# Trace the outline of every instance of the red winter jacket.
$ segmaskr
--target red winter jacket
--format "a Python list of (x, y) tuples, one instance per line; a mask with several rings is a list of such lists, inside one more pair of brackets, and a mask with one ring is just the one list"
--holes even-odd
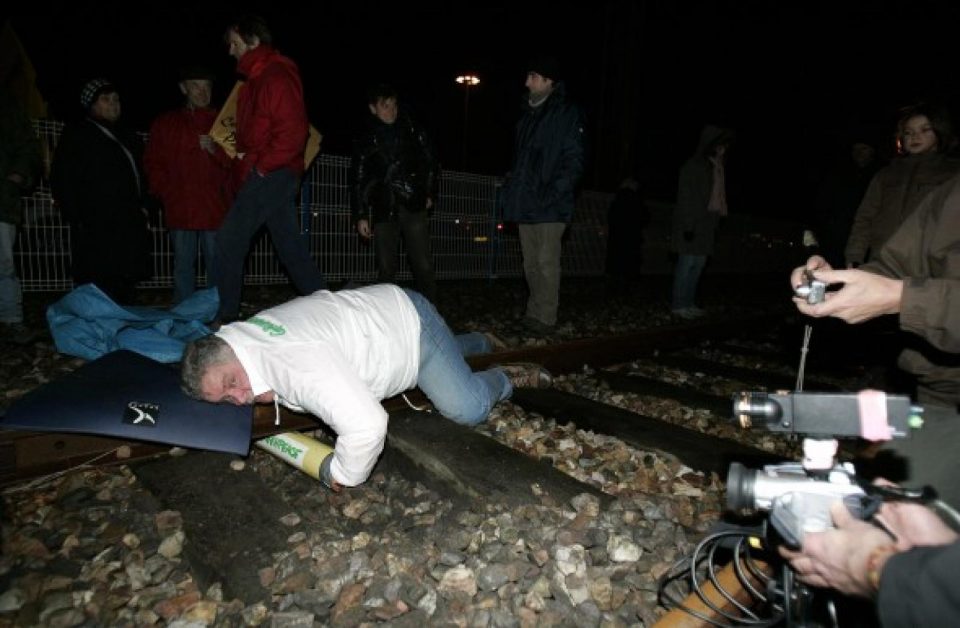
[(281, 55), (269, 45), (261, 44), (243, 55), (238, 62), (237, 69), (247, 79), (238, 91), (236, 124), (237, 152), (244, 155), (238, 181), (242, 181), (252, 168), (263, 175), (282, 168), (288, 168), (299, 174), (304, 170), (304, 154), (308, 131), (308, 120), (305, 109), (302, 85), (296, 63)]
[(161, 115), (153, 122), (143, 160), (151, 193), (160, 199), (164, 207), (165, 226), (170, 229), (195, 230), (217, 230), (230, 205), (229, 186), (230, 160), (220, 147), (215, 145), (215, 153), (211, 154), (200, 146), (199, 137), (208, 133), (218, 113), (209, 108), (195, 110), (185, 107)]

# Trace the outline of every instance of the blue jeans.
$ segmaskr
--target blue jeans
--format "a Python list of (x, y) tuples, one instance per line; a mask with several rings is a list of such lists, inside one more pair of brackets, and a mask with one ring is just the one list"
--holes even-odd
[(487, 338), (482, 334), (476, 332), (455, 336), (431, 303), (423, 296), (411, 290), (404, 290), (417, 310), (421, 322), (420, 360), (417, 384), (441, 415), (457, 423), (465, 425), (475, 425), (484, 421), (495, 403), (510, 397), (513, 389), (509, 380), (501, 370), (496, 368), (474, 373), (463, 359), (464, 355), (489, 352), (492, 348)]
[(22, 295), (20, 282), (17, 276), (14, 262), (13, 251), (16, 240), (17, 229), (16, 225), (0, 221), (0, 323), (22, 323)]
[(675, 268), (672, 301), (672, 310), (694, 307), (697, 288), (700, 276), (706, 262), (707, 255), (700, 255), (680, 254)]
[(216, 235), (216, 285), (219, 291), (220, 305), (218, 316), (221, 320), (233, 320), (238, 316), (243, 279), (244, 263), (253, 237), (261, 226), (266, 226), (279, 260), (289, 275), (296, 289), (302, 294), (309, 294), (326, 287), (325, 279), (310, 255), (306, 240), (300, 233), (297, 223), (294, 201), (297, 190), (298, 176), (286, 167), (263, 175), (253, 171), (243, 185)]
[(197, 249), (199, 244), (203, 257), (207, 282), (207, 287), (213, 287), (214, 281), (216, 230), (191, 230), (171, 229), (169, 233), (174, 253), (174, 282), (173, 303), (178, 304), (193, 294), (195, 288)]

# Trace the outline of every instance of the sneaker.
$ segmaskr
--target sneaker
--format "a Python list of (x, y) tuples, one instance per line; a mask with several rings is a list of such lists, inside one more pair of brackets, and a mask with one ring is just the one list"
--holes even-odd
[(42, 336), (41, 332), (31, 329), (20, 323), (0, 323), (0, 341), (18, 345), (26, 345), (31, 344)]
[(552, 384), (552, 376), (546, 369), (539, 365), (534, 363), (513, 363), (498, 366), (508, 378), (514, 388), (549, 388)]
[(673, 315), (686, 320), (693, 320), (701, 317), (706, 313), (702, 310), (698, 310), (698, 308), (689, 307), (687, 308), (682, 308), (674, 309), (671, 311)]
[(528, 331), (536, 335), (543, 336), (551, 334), (554, 330), (554, 326), (544, 323), (537, 319), (527, 316), (522, 319), (522, 326)]
[(489, 342), (492, 348), (492, 352), (504, 351), (508, 349), (508, 344), (500, 338), (491, 332), (482, 332)]

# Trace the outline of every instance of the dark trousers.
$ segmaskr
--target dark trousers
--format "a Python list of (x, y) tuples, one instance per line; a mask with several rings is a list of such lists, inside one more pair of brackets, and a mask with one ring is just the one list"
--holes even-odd
[(427, 211), (411, 212), (402, 207), (397, 210), (396, 217), (392, 221), (379, 222), (374, 225), (374, 240), (378, 269), (378, 279), (382, 282), (394, 283), (399, 265), (398, 252), (400, 238), (402, 236), (409, 264), (419, 292), (433, 303), (436, 297), (436, 284), (430, 249), (429, 216)]
[(260, 176), (254, 171), (243, 185), (216, 235), (216, 280), (220, 301), (218, 317), (226, 322), (238, 318), (245, 260), (253, 237), (260, 227), (265, 225), (269, 232), (279, 260), (286, 270), (297, 290), (302, 294), (309, 294), (326, 287), (325, 279), (310, 255), (306, 239), (300, 233), (296, 217), (294, 202), (299, 178), (290, 170), (285, 168)]

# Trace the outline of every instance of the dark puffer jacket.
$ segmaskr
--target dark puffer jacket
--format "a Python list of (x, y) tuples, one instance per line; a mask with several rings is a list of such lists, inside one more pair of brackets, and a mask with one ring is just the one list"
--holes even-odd
[(439, 165), (431, 143), (426, 133), (408, 116), (402, 114), (389, 126), (372, 115), (368, 127), (355, 141), (350, 173), (351, 207), (353, 223), (365, 218), (373, 224), (391, 220), (400, 206), (411, 212), (426, 211), (427, 198), (436, 200), (439, 182)]
[(573, 216), (575, 188), (584, 170), (584, 125), (580, 108), (567, 100), (563, 82), (559, 82), (545, 102), (534, 108), (524, 99), (524, 113), (517, 124), (513, 165), (503, 188), (502, 195), (505, 220), (521, 223), (570, 222)]
[[(40, 163), (39, 142), (28, 119), (13, 96), (4, 88), (0, 88), (0, 222), (19, 225), (22, 221), (21, 195), (31, 188)], [(19, 174), (23, 180), (18, 184), (6, 178), (12, 174)]]

